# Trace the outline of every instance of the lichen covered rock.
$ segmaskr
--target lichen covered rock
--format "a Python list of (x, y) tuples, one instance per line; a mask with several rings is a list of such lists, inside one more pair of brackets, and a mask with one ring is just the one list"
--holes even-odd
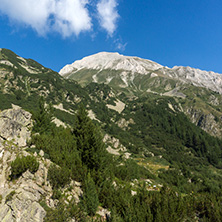
[(25, 146), (31, 134), (29, 129), (32, 125), (31, 118), (31, 114), (28, 112), (22, 109), (18, 106), (12, 105), (12, 109), (8, 109), (1, 112), (0, 115), (0, 136), (2, 140), (8, 140), (20, 146)]

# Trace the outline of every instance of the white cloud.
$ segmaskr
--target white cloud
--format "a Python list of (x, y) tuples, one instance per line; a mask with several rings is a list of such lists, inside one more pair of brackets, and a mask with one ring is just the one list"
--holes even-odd
[(91, 19), (88, 10), (86, 6), (88, 2), (85, 0), (22, 0), (0, 0), (0, 11), (5, 14), (9, 17), (11, 21), (23, 24), (30, 26), (35, 30), (41, 35), (44, 35), (51, 31), (56, 31), (63, 35), (61, 36), (67, 37), (73, 35), (78, 35), (80, 32), (90, 30), (92, 26)]
[(100, 22), (100, 24), (109, 34), (111, 37), (114, 32), (116, 28), (116, 24), (117, 20), (119, 17), (119, 15), (116, 9), (117, 5), (117, 4), (116, 0), (101, 0), (97, 5), (97, 9)]
[(121, 43), (117, 43), (116, 48), (117, 46), (117, 50), (118, 49), (121, 51), (125, 51), (125, 49), (127, 45), (127, 43), (123, 44)]
[(81, 31), (85, 31), (90, 30), (92, 25), (88, 10), (86, 8), (87, 1), (81, 0), (61, 0), (56, 4), (55, 11), (54, 16), (55, 14), (55, 21), (54, 28), (59, 32), (65, 37), (71, 36), (74, 33), (78, 35)]
[(38, 34), (43, 36), (50, 32), (56, 32), (60, 33), (64, 37), (68, 37), (74, 35), (78, 36), (80, 32), (87, 31), (91, 31), (93, 26), (92, 22), (95, 15), (90, 16), (89, 7), (92, 15), (96, 9), (96, 18), (99, 19), (99, 23), (108, 33), (111, 37), (114, 32), (116, 28), (116, 23), (119, 16), (116, 8), (117, 4), (116, 0), (97, 0), (96, 2), (91, 0), (0, 0), (0, 13), (7, 15), (12, 23), (12, 24), (16, 24), (18, 28), (20, 25), (24, 25), (33, 29), (37, 31)]
[(128, 43), (124, 43), (122, 42), (122, 38), (120, 38), (122, 37), (118, 38), (114, 41), (115, 47), (116, 49), (123, 52), (123, 50), (124, 52)]
[(52, 7), (54, 3), (54, 0), (37, 0), (39, 1), (31, 0), (0, 0), (0, 9), (4, 14), (8, 15), (11, 20), (31, 26), (34, 29), (39, 33), (42, 34), (46, 32), (47, 27), (47, 23), (49, 15), (52, 13)]

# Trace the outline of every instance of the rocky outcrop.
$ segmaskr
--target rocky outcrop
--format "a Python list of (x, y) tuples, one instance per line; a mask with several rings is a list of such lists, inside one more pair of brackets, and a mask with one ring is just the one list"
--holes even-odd
[[(11, 162), (14, 161), (17, 155), (24, 156), (33, 155), (26, 151), (27, 148), (26, 143), (30, 136), (30, 129), (32, 124), (31, 119), (31, 114), (18, 107), (13, 105), (12, 109), (5, 110), (0, 113), (0, 134), (1, 138), (0, 149), (0, 222), (43, 222), (46, 215), (46, 211), (39, 203), (44, 202), (48, 207), (53, 208), (57, 206), (58, 200), (52, 198), (53, 191), (47, 179), (48, 169), (52, 163), (49, 159), (45, 159), (45, 153), (41, 150), (38, 154), (34, 152), (34, 155), (39, 164), (38, 170), (33, 174), (28, 171), (24, 172), (18, 179), (10, 180), (11, 168)], [(81, 184), (72, 180), (68, 187), (64, 187), (61, 191), (62, 195), (68, 200), (72, 201), (73, 199), (77, 204), (80, 200), (80, 197), (83, 193), (81, 189)]]
[(203, 130), (216, 137), (222, 137), (222, 131), (218, 123), (216, 122), (215, 117), (212, 113), (204, 113), (202, 110), (193, 108), (187, 108), (185, 112), (189, 117), (192, 122), (196, 125), (203, 129)]
[(128, 120), (127, 120), (123, 118), (122, 118), (118, 121), (117, 122), (118, 127), (122, 128), (124, 130), (131, 128), (128, 126), (131, 124), (135, 124), (134, 120), (131, 118)]
[(106, 148), (108, 152), (114, 155), (120, 156), (119, 155), (123, 154), (123, 157), (127, 159), (129, 159), (131, 155), (129, 152), (128, 153), (126, 147), (125, 147), (120, 143), (119, 139), (116, 138), (108, 135), (109, 134), (106, 134), (103, 139), (103, 141), (106, 145), (107, 143), (107, 148)]
[[(45, 216), (46, 216), (46, 212), (43, 208), (39, 203), (40, 199), (41, 199), (42, 195), (46, 195), (52, 193), (45, 189), (37, 183), (37, 175), (39, 175), (42, 170), (41, 166), (34, 176), (27, 170), (17, 181), (10, 181), (8, 180), (10, 173), (10, 163), (15, 159), (16, 155), (12, 152), (6, 150), (2, 157), (1, 169), (0, 186), (0, 195), (2, 200), (0, 204), (0, 221), (9, 222), (20, 221), (29, 222), (36, 221), (42, 222)], [(30, 155), (23, 150), (23, 155)]]
[(12, 109), (5, 110), (0, 113), (0, 135), (1, 141), (8, 140), (6, 141), (11, 141), (15, 144), (19, 145), (20, 146), (25, 146), (31, 134), (29, 129), (30, 129), (32, 125), (31, 118), (31, 114), (22, 109), (18, 106), (12, 105)]
[[(52, 199), (53, 190), (49, 183), (47, 179), (48, 169), (52, 162), (49, 160), (43, 158), (44, 153), (42, 150), (38, 155), (35, 153), (36, 158), (39, 163), (39, 168), (37, 172), (33, 174), (27, 171), (21, 175), (18, 179), (11, 181), (9, 180), (10, 170), (10, 164), (16, 157), (15, 153), (12, 151), (5, 150), (1, 159), (2, 163), (0, 165), (0, 200), (1, 198), (0, 207), (0, 221), (9, 222), (15, 222), (19, 221), (24, 222), (43, 222), (46, 215), (45, 209), (41, 206), (40, 202), (43, 201), (51, 208), (55, 208), (58, 203), (58, 199)], [(83, 194), (81, 187), (81, 183), (72, 180), (69, 187), (64, 187), (61, 191), (62, 195), (69, 201), (74, 200), (77, 204), (80, 200), (80, 198)], [(20, 155), (26, 156), (27, 155), (32, 155), (23, 150), (20, 150)]]

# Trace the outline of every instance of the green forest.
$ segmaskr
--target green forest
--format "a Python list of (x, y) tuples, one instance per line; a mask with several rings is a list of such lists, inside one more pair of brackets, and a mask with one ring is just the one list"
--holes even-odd
[[(157, 221), (221, 221), (222, 213), (221, 176), (209, 172), (208, 165), (213, 164), (220, 169), (221, 160), (213, 162), (210, 158), (212, 147), (219, 150), (220, 140), (206, 136), (202, 130), (193, 130), (191, 126), (184, 121), (184, 115), (176, 119), (171, 115), (166, 117), (161, 114), (161, 109), (157, 112), (152, 110), (151, 106), (141, 109), (142, 115), (151, 121), (155, 131), (165, 136), (152, 135), (152, 129), (145, 145), (152, 149), (152, 145), (163, 144), (166, 150), (165, 157), (170, 163), (170, 168), (166, 170), (160, 170), (157, 175), (141, 165), (133, 158), (125, 159), (121, 156), (115, 156), (108, 153), (102, 139), (103, 131), (89, 118), (85, 108), (82, 104), (78, 110), (71, 128), (56, 127), (51, 121), (53, 117), (53, 110), (50, 105), (44, 106), (45, 100), (40, 98), (39, 107), (33, 116), (35, 122), (32, 134), (32, 139), (29, 145), (35, 145), (35, 148), (29, 148), (30, 152), (44, 151), (45, 157), (50, 159), (54, 164), (50, 166), (48, 173), (48, 179), (53, 188), (53, 198), (58, 199), (59, 203), (55, 209), (48, 208), (42, 199), (42, 204), (48, 213), (44, 221), (69, 221), (73, 216), (76, 221), (98, 221), (102, 218), (95, 216), (99, 206), (107, 209), (112, 213), (106, 217), (106, 221)], [(64, 198), (59, 190), (63, 187), (69, 185), (71, 179), (82, 183), (83, 195), (78, 206), (71, 200), (68, 205), (64, 203)], [(149, 190), (145, 179), (152, 179), (164, 185), (156, 190)], [(185, 144), (192, 152), (191, 159), (182, 154), (183, 148)], [(12, 163), (14, 176), (18, 176), (22, 173), (16, 170), (16, 162)], [(142, 143), (141, 150), (134, 151), (135, 158), (145, 146)], [(177, 139), (172, 142), (170, 135)], [(144, 135), (147, 130), (144, 125)], [(137, 193), (132, 196), (132, 190)], [(158, 115), (158, 122), (154, 119)], [(180, 124), (176, 124), (178, 120)], [(188, 136), (185, 132), (189, 132)]]

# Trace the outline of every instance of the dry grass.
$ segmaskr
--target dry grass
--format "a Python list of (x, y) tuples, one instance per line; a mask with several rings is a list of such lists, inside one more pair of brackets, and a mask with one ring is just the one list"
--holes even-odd
[(142, 158), (137, 158), (134, 160), (136, 160), (138, 164), (146, 168), (147, 169), (148, 169), (153, 173), (157, 175), (158, 170), (163, 169), (168, 170), (169, 168), (169, 166), (167, 165), (162, 164), (153, 162)]

